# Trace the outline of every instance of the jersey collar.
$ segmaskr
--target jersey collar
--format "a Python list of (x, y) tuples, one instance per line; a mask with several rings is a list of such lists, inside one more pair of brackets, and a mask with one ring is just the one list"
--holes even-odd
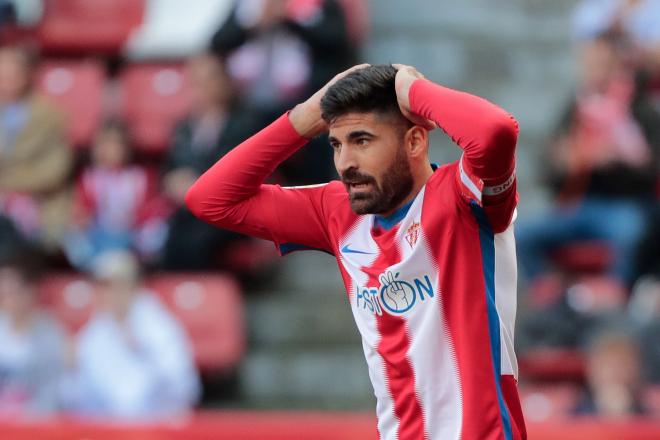
[(385, 230), (390, 230), (404, 218), (408, 212), (413, 203), (415, 199), (411, 200), (411, 201), (397, 209), (395, 212), (388, 216), (374, 215), (374, 226), (381, 228)]
[[(408, 212), (413, 203), (416, 199), (416, 197), (409, 202), (398, 209), (395, 212), (388, 216), (374, 215), (374, 226), (386, 230), (390, 230), (404, 218)], [(431, 163), (431, 166), (434, 172), (438, 169), (439, 165), (436, 163)]]

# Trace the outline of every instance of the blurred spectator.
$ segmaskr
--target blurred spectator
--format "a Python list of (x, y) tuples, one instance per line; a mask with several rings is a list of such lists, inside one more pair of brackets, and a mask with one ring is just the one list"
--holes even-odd
[[(212, 40), (212, 50), (222, 57), (227, 57), (228, 71), (237, 84), (240, 97), (261, 116), (261, 126), (268, 124), (294, 105), (320, 88), (337, 73), (356, 63), (356, 52), (351, 43), (343, 10), (336, 0), (242, 0), (236, 2), (236, 6), (223, 26), (217, 31)], [(305, 184), (325, 182), (333, 176), (331, 151), (324, 139), (320, 139), (308, 148), (302, 149), (282, 164), (279, 170), (286, 184)]]
[(70, 191), (69, 180), (72, 163), (72, 154), (64, 139), (63, 125), (60, 112), (33, 91), (33, 77), (37, 59), (30, 50), (22, 46), (0, 46), (0, 212), (14, 221), (23, 234), (53, 250), (60, 242), (69, 219), (70, 205)]
[(18, 230), (16, 228), (13, 222), (8, 218), (0, 214), (0, 260), (12, 256), (19, 249), (26, 245), (25, 241)]
[(101, 128), (91, 149), (91, 164), (83, 170), (77, 184), (74, 225), (66, 240), (66, 252), (73, 265), (83, 269), (99, 255), (112, 249), (134, 249), (145, 259), (152, 257), (160, 250), (164, 241), (165, 231), (165, 219), (168, 210), (163, 199), (158, 197), (158, 187), (157, 176), (141, 166), (131, 163), (131, 153), (130, 142), (125, 125), (120, 120), (108, 120)]
[(631, 72), (625, 69), (617, 50), (616, 40), (604, 35), (584, 45), (581, 56), (581, 77), (578, 89), (563, 118), (552, 147), (543, 163), (549, 174), (548, 178), (557, 196), (557, 204), (540, 218), (527, 224), (521, 223), (516, 232), (521, 264), (532, 278), (545, 271), (547, 254), (563, 245), (586, 239), (604, 240), (612, 248), (613, 260), (609, 273), (629, 286), (636, 276), (635, 259), (636, 251), (647, 226), (647, 206), (652, 198), (655, 184), (657, 148), (660, 144), (660, 117), (643, 95), (637, 93)]
[(20, 26), (32, 26), (36, 25), (42, 16), (44, 8), (44, 0), (0, 0), (0, 5), (7, 4), (13, 11), (13, 17)]
[(228, 68), (242, 95), (251, 106), (269, 109), (276, 118), (282, 111), (325, 84), (330, 78), (353, 62), (355, 53), (349, 41), (345, 18), (341, 6), (334, 0), (243, 0), (237, 2), (232, 14), (212, 38), (212, 49), (222, 57), (228, 57)]
[(163, 254), (162, 264), (164, 268), (172, 270), (204, 270), (218, 267), (218, 253), (233, 242), (242, 239), (240, 235), (213, 227), (194, 217), (184, 205), (184, 198), (187, 190), (195, 180), (221, 157), (260, 128), (254, 114), (238, 103), (234, 96), (232, 84), (221, 61), (212, 55), (200, 55), (190, 59), (187, 64), (191, 96), (191, 113), (178, 123), (175, 128), (165, 164), (165, 173), (163, 179), (165, 193), (176, 206), (176, 210), (169, 220), (169, 231)]
[(0, 28), (1, 30), (4, 26), (13, 24), (16, 20), (16, 13), (14, 4), (10, 1), (6, 0), (0, 0)]
[(660, 112), (660, 3), (656, 0), (582, 0), (576, 7), (573, 13), (573, 34), (579, 40), (589, 40), (605, 33), (616, 33), (622, 38), (627, 39), (631, 44), (626, 53), (626, 58), (648, 77), (644, 85), (652, 96)]
[(573, 33), (578, 39), (589, 40), (612, 31), (626, 34), (642, 47), (648, 47), (653, 45), (660, 44), (660, 3), (656, 0), (583, 0), (578, 3), (573, 13)]
[(642, 371), (640, 348), (631, 332), (614, 328), (597, 333), (591, 343), (587, 353), (587, 389), (583, 399), (575, 410), (576, 415), (595, 415), (614, 418), (645, 414), (641, 396), (644, 381)]
[(660, 342), (660, 278), (656, 276), (645, 276), (636, 283), (629, 303), (628, 311), (631, 318), (640, 329), (640, 341), (643, 348), (643, 357), (646, 376), (649, 380), (660, 385)]
[(74, 412), (99, 417), (144, 418), (164, 416), (185, 411), (191, 408), (199, 396), (199, 379), (193, 361), (190, 345), (182, 327), (153, 294), (140, 288), (137, 258), (125, 251), (113, 251), (98, 257), (95, 262), (95, 276), (100, 284), (100, 307), (79, 333), (75, 369), (68, 378), (64, 388), (68, 405)]
[(39, 308), (37, 303), (39, 274), (34, 257), (24, 254), (15, 253), (13, 258), (0, 261), (0, 416), (25, 416), (48, 413), (58, 409), (58, 385), (63, 369), (65, 346), (64, 333), (58, 324)]

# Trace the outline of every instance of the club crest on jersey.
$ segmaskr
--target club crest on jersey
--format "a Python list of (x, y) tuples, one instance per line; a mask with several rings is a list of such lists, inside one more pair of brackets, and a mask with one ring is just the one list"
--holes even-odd
[(429, 298), (433, 298), (435, 294), (433, 286), (428, 275), (422, 278), (416, 278), (409, 280), (400, 279), (400, 273), (393, 274), (391, 271), (387, 271), (379, 276), (380, 285), (378, 288), (370, 287), (356, 287), (356, 306), (360, 309), (365, 309), (374, 314), (383, 315), (383, 310), (392, 315), (401, 315), (411, 310), (418, 302), (422, 302)]
[(406, 240), (410, 246), (412, 248), (416, 243), (419, 237), (420, 231), (420, 223), (418, 222), (413, 222), (413, 224), (408, 228), (405, 236)]

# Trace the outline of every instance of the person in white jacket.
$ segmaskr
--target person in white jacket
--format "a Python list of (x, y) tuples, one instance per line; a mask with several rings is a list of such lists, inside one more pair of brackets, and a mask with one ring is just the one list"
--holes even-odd
[(137, 261), (133, 255), (125, 251), (118, 251), (101, 255), (94, 265), (94, 274), (100, 284), (100, 295), (98, 309), (79, 334), (73, 370), (63, 388), (70, 408), (73, 412), (83, 415), (118, 418), (149, 418), (167, 416), (189, 410), (196, 402), (200, 393), (199, 376), (194, 364), (190, 344), (182, 327), (159, 300), (151, 293), (140, 288)]

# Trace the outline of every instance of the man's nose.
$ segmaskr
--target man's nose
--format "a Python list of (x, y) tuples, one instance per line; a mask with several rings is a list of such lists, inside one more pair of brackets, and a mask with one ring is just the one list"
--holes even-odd
[(349, 148), (342, 148), (335, 156), (335, 165), (338, 172), (341, 177), (345, 171), (352, 168), (359, 169), (355, 154), (352, 153)]

